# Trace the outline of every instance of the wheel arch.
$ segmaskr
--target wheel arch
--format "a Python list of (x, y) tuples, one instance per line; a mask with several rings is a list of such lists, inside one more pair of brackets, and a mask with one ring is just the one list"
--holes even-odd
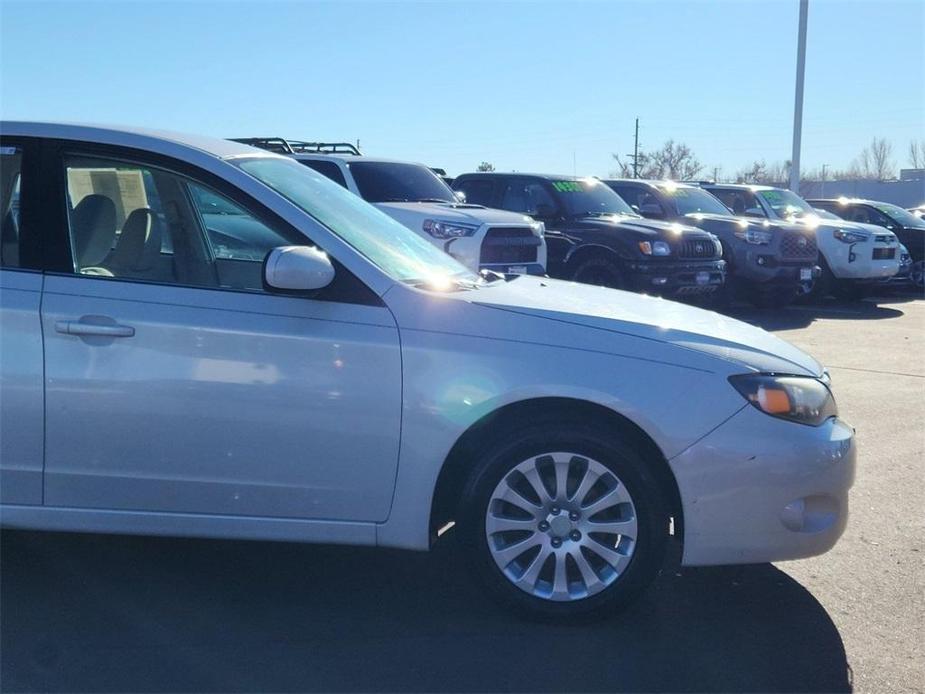
[(430, 523), (431, 543), (436, 539), (437, 531), (455, 518), (458, 504), (468, 477), (470, 458), (478, 449), (481, 442), (510, 429), (525, 421), (533, 421), (539, 416), (560, 415), (570, 417), (578, 417), (603, 427), (615, 427), (632, 439), (633, 443), (641, 449), (646, 460), (651, 462), (657, 480), (665, 493), (673, 523), (673, 534), (679, 542), (683, 542), (683, 508), (677, 481), (661, 449), (649, 435), (633, 421), (612, 409), (590, 401), (565, 397), (542, 397), (510, 403), (484, 416), (469, 427), (457, 440), (444, 461), (437, 479), (431, 504)]
[(603, 258), (612, 260), (617, 263), (621, 263), (625, 260), (618, 250), (610, 246), (597, 243), (589, 243), (576, 246), (569, 251), (563, 262), (566, 267), (573, 268), (579, 263), (592, 258)]

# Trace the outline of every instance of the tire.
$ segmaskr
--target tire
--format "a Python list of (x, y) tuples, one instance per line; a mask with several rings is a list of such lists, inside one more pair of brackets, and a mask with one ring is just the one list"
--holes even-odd
[(925, 260), (919, 260), (914, 262), (910, 271), (910, 275), (909, 277), (910, 281), (916, 288), (921, 289), (925, 288)]
[(623, 274), (619, 264), (610, 258), (591, 257), (579, 262), (572, 273), (571, 277), (573, 281), (581, 283), (620, 289), (624, 288)]
[[(665, 493), (655, 476), (650, 463), (616, 431), (608, 431), (583, 422), (567, 423), (560, 418), (539, 421), (486, 444), (474, 462), (474, 468), (462, 494), (457, 520), (457, 536), (476, 574), (492, 597), (525, 617), (556, 621), (584, 621), (607, 615), (629, 603), (654, 580), (662, 564), (667, 543), (669, 515)], [(555, 470), (568, 470), (564, 496), (558, 493)], [(545, 497), (535, 491), (533, 500), (513, 490), (537, 489), (528, 479), (540, 484)], [(606, 530), (622, 532), (600, 534), (600, 521), (608, 521)], [(515, 500), (510, 506), (500, 496)], [(579, 567), (576, 552), (584, 558)], [(599, 481), (588, 487), (595, 474)]]

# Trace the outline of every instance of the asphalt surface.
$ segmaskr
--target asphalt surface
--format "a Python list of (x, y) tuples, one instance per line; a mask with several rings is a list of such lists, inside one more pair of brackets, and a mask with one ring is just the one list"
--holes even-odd
[(617, 618), (585, 627), (550, 626), (516, 620), (481, 597), (454, 551), (451, 532), (431, 554), (324, 546), (14, 532), (0, 534), (0, 687), (4, 691), (405, 691), (922, 691), (925, 686), (925, 604), (923, 532), (925, 520), (925, 299), (889, 297), (876, 301), (736, 313), (807, 349), (830, 368), (843, 415), (858, 428), (860, 461), (848, 531), (837, 546), (822, 557), (768, 566), (668, 570), (642, 599)]

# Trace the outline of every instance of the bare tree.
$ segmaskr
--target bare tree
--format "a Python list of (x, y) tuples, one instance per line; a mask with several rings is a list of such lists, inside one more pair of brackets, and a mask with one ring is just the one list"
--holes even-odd
[(756, 160), (748, 167), (739, 170), (735, 176), (737, 182), (742, 183), (767, 184), (784, 184), (789, 180), (790, 161), (766, 163), (764, 160), (758, 161)]
[[(638, 175), (642, 178), (683, 180), (696, 178), (703, 169), (703, 166), (687, 145), (669, 139), (661, 148), (652, 152), (639, 152), (637, 164)], [(612, 154), (619, 168), (615, 173), (621, 177), (632, 177), (634, 170), (633, 164), (620, 158), (620, 155)]]
[(894, 177), (894, 165), (892, 159), (892, 144), (883, 138), (874, 137), (871, 143), (861, 151), (856, 161), (856, 165), (863, 177), (883, 181)]
[(925, 140), (914, 140), (910, 142), (909, 149), (909, 160), (913, 168), (925, 168)]
[(494, 165), (487, 161), (483, 161), (478, 165), (477, 170), (479, 172), (491, 172), (495, 171)]

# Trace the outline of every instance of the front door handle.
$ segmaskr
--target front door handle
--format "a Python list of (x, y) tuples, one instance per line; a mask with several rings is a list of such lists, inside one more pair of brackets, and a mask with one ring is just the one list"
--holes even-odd
[(127, 326), (114, 323), (104, 324), (89, 323), (76, 320), (62, 320), (55, 323), (55, 328), (57, 332), (68, 335), (87, 336), (124, 337), (131, 337), (135, 335), (135, 330), (132, 326)]

